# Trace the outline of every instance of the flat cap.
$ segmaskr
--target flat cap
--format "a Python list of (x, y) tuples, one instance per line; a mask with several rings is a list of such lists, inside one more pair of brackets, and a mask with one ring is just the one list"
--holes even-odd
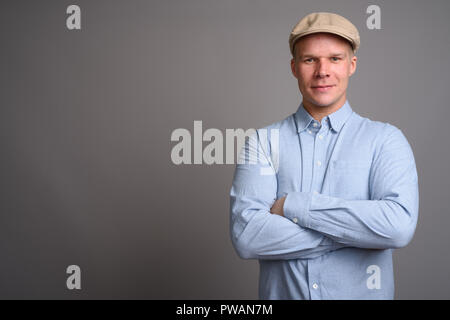
[(335, 34), (342, 37), (350, 42), (354, 52), (356, 52), (360, 45), (360, 37), (357, 28), (347, 19), (337, 14), (325, 12), (318, 12), (309, 14), (300, 20), (294, 27), (289, 37), (289, 43), (291, 54), (294, 55), (294, 46), (297, 40), (304, 36), (315, 33), (320, 33), (322, 32)]

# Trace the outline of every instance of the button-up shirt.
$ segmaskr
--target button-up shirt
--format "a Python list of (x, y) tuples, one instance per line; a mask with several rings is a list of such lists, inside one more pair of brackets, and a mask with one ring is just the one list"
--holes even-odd
[[(392, 249), (406, 246), (412, 238), (417, 224), (419, 200), (417, 171), (412, 150), (401, 130), (391, 124), (370, 120), (355, 113), (347, 101), (340, 109), (318, 121), (313, 118), (301, 104), (296, 113), (281, 121), (254, 131), (241, 151), (230, 193), (230, 226), (232, 242), (241, 259), (259, 259), (259, 299), (394, 299), (394, 284), (392, 258)], [(286, 196), (283, 216), (270, 213), (270, 209), (277, 199)]]

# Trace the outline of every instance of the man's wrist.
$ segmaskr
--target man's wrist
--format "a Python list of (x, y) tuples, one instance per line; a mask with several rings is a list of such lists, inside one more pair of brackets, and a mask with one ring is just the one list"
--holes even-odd
[(287, 194), (283, 206), (284, 216), (292, 221), (297, 224), (304, 227), (309, 227), (310, 225), (309, 209), (311, 204), (312, 194), (311, 192), (292, 192)]

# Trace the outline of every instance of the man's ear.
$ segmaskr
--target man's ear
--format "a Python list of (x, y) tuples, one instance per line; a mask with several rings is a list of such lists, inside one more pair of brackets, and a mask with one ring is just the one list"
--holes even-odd
[(294, 77), (298, 79), (298, 77), (296, 73), (295, 66), (295, 60), (293, 57), (291, 60), (291, 71)]
[(351, 58), (350, 65), (350, 76), (351, 76), (356, 72), (357, 62), (357, 58), (358, 57), (354, 56)]

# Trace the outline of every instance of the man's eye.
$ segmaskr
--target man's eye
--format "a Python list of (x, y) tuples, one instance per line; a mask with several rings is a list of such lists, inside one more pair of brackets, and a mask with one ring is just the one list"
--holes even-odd
[(303, 60), (308, 63), (309, 63), (313, 62), (313, 58), (310, 58)]
[(338, 61), (341, 59), (338, 57), (332, 57), (332, 61)]

